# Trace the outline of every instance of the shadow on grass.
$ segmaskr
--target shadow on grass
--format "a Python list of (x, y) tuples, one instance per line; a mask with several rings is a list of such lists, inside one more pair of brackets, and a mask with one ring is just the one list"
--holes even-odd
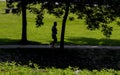
[(70, 37), (70, 39), (69, 37), (65, 43), (67, 44), (71, 44), (82, 45), (102, 45), (115, 46), (120, 46), (120, 40), (112, 39), (106, 39), (108, 38), (104, 39), (97, 39), (93, 38), (79, 37)]
[[(12, 39), (4, 38), (0, 38), (0, 45), (12, 45), (23, 44), (22, 42), (21, 44), (21, 40), (17, 39)], [(30, 44), (33, 45), (37, 45), (42, 44), (42, 43), (34, 41), (29, 41), (28, 39), (27, 43), (24, 43), (28, 45)]]
[[(112, 39), (97, 39), (93, 38), (79, 37), (71, 37), (65, 40), (67, 41), (63, 42), (67, 45), (103, 45), (106, 46), (104, 45), (113, 46), (120, 46), (120, 40)], [(20, 39), (14, 39), (4, 38), (0, 38), (0, 45), (9, 45), (16, 44), (14, 45), (18, 44), (22, 44)], [(27, 40), (29, 41), (25, 44), (30, 45), (28, 44), (33, 45), (42, 45), (40, 44), (44, 45), (40, 42), (35, 41), (31, 41)], [(58, 42), (58, 46), (60, 44), (59, 40)], [(49, 44), (44, 44), (47, 45)], [(49, 42), (51, 42), (50, 40)]]

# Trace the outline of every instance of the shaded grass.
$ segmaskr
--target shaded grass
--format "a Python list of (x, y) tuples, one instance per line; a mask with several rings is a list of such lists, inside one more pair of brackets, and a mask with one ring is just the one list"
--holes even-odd
[[(105, 36), (102, 35), (102, 31), (101, 33), (100, 30), (93, 31), (87, 30), (86, 26), (88, 25), (85, 25), (84, 20), (77, 19), (77, 16), (75, 15), (70, 14), (69, 16), (72, 17), (70, 16), (75, 16), (75, 20), (73, 21), (71, 21), (67, 20), (65, 36), (65, 43), (68, 44), (72, 44), (89, 45), (111, 45), (113, 44), (109, 44), (105, 42), (103, 43), (105, 44), (100, 44), (99, 41), (96, 42), (96, 38), (97, 40), (103, 39), (109, 42), (110, 43), (114, 43), (114, 45), (120, 45), (117, 43), (120, 43), (119, 38), (120, 38), (119, 34), (120, 36), (120, 27), (116, 25), (116, 23), (115, 22), (111, 24), (114, 28), (113, 34), (110, 39), (106, 39)], [(53, 24), (54, 21), (57, 21), (58, 23), (57, 30), (58, 28), (58, 35), (57, 33), (58, 41), (58, 45), (60, 41), (61, 32), (62, 20), (62, 18), (56, 18), (55, 16), (47, 14), (45, 14), (44, 19), (44, 25), (39, 27), (40, 28), (36, 28), (35, 21), (35, 17), (37, 16), (31, 13), (27, 13), (27, 19), (28, 23), (26, 24), (28, 24), (27, 31), (27, 37), (29, 41), (40, 42), (42, 44), (48, 44), (52, 41), (51, 32), (51, 28)], [(21, 38), (22, 22), (21, 15), (9, 14), (4, 14), (4, 10), (2, 10), (6, 7), (5, 6), (4, 2), (0, 2), (0, 36), (1, 42), (4, 42), (4, 40), (1, 40), (5, 38), (13, 40), (20, 40)], [(84, 40), (80, 38), (83, 38), (83, 37), (86, 38), (91, 38), (95, 40), (88, 39), (90, 40), (86, 39), (85, 41), (89, 43), (87, 43), (79, 42), (80, 41)], [(116, 40), (115, 42), (111, 41), (109, 40)], [(77, 43), (76, 39), (77, 40), (79, 41)], [(75, 38), (79, 38), (78, 40)], [(72, 41), (70, 40), (71, 38), (72, 40)]]
[[(93, 38), (79, 37), (71, 37), (66, 40), (69, 40), (65, 42), (68, 44), (72, 44), (79, 45), (77, 44), (82, 45), (100, 45), (98, 46), (102, 45), (107, 46), (105, 45), (114, 46), (119, 46), (120, 44), (120, 40), (112, 39), (97, 39)], [(75, 42), (77, 43), (72, 43)]]

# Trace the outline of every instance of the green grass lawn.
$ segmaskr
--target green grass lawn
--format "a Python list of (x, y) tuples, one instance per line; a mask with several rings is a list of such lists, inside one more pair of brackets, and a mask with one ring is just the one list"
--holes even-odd
[[(120, 27), (115, 24), (117, 23), (113, 23), (110, 25), (114, 26), (113, 31), (113, 33), (110, 39), (106, 39), (105, 35), (104, 37), (101, 31), (100, 33), (100, 30), (93, 31), (87, 30), (84, 20), (77, 19), (76, 16), (74, 21), (71, 21), (67, 20), (66, 30), (65, 35), (65, 44), (69, 44), (86, 45), (120, 45)], [(58, 23), (57, 30), (58, 28), (58, 32), (57, 36), (58, 38), (58, 42), (59, 44), (61, 34), (62, 18), (56, 18), (55, 16), (47, 14), (45, 14), (44, 19), (44, 25), (38, 28), (36, 28), (35, 21), (35, 17), (37, 16), (31, 13), (27, 13), (27, 26), (28, 24), (27, 31), (27, 37), (29, 41), (40, 42), (38, 43), (44, 44), (48, 44), (52, 41), (51, 34), (51, 28), (53, 24), (54, 21), (57, 21)], [(0, 44), (7, 44), (12, 41), (17, 41), (21, 39), (22, 20), (21, 15), (9, 14), (5, 14), (4, 12), (6, 11), (3, 9), (7, 8), (5, 6), (5, 2), (0, 2), (0, 42), (1, 40)], [(72, 16), (71, 14), (70, 16)]]

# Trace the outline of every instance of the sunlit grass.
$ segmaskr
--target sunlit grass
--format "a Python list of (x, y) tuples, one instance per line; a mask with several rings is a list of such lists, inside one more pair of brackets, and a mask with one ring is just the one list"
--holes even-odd
[(109, 69), (105, 69), (97, 70), (96, 69), (92, 70), (82, 69), (72, 67), (64, 68), (66, 69), (51, 67), (53, 68), (51, 68), (45, 67), (47, 68), (41, 68), (35, 64), (34, 63), (34, 68), (32, 67), (29, 66), (31, 65), (23, 65), (23, 66), (18, 64), (14, 62), (9, 63), (11, 62), (1, 62), (0, 65), (0, 75), (120, 75), (120, 70)]
[[(68, 44), (86, 45), (120, 45), (120, 39), (119, 41), (120, 35), (120, 27), (115, 24), (117, 23), (114, 23), (110, 24), (114, 27), (113, 29), (113, 33), (110, 39), (106, 39), (106, 38), (102, 33), (100, 30), (100, 29), (95, 31), (91, 31), (87, 29), (87, 24), (86, 26), (84, 20), (78, 19), (77, 20), (76, 15), (71, 15), (71, 13), (68, 17), (67, 23), (66, 24), (65, 39), (65, 43)], [(57, 36), (58, 38), (58, 42), (60, 41), (61, 31), (62, 21), (62, 17), (60, 18), (56, 18), (55, 16), (47, 14), (45, 14), (44, 19), (44, 25), (39, 27), (40, 28), (36, 28), (35, 21), (35, 19), (36, 15), (28, 12), (27, 15), (27, 26), (28, 24), (27, 31), (27, 36), (28, 40), (33, 41), (40, 42), (38, 43), (44, 44), (48, 44), (52, 41), (51, 32), (51, 28), (53, 24), (54, 21), (57, 21), (58, 23), (58, 27), (57, 25), (58, 32)], [(5, 39), (14, 40), (19, 40), (21, 39), (22, 21), (21, 15), (16, 15), (11, 13), (9, 14), (4, 14), (5, 10), (5, 4), (4, 2), (0, 2), (0, 38), (3, 43)], [(69, 16), (75, 16), (75, 20), (73, 21), (69, 21)], [(105, 40), (107, 41), (104, 41)]]

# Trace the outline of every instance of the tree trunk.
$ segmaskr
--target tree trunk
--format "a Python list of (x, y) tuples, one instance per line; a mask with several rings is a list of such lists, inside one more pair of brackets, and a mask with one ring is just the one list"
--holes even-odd
[(22, 40), (21, 40), (23, 44), (27, 43), (27, 26), (26, 13), (26, 0), (22, 0)]
[(68, 16), (70, 3), (68, 1), (66, 4), (65, 15), (63, 17), (62, 26), (61, 35), (60, 48), (63, 49), (64, 49), (64, 41), (65, 31), (66, 21)]

